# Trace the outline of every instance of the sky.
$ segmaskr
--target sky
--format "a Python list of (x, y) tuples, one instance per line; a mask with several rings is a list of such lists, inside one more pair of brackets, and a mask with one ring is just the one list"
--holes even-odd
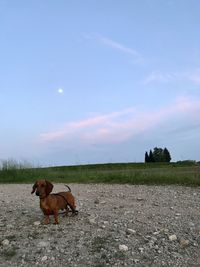
[(36, 165), (45, 166), (124, 162), (143, 162), (145, 152), (156, 147), (167, 148), (170, 152), (173, 161), (184, 160), (200, 160), (200, 29), (200, 0), (192, 0), (73, 0), (42, 0), (0, 0), (0, 112), (1, 116), (0, 137), (0, 160), (13, 159), (19, 161), (28, 161)]

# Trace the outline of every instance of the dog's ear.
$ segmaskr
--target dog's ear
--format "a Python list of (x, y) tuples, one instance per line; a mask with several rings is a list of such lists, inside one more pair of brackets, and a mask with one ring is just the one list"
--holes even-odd
[(32, 190), (31, 194), (33, 194), (35, 191), (37, 187), (37, 181), (36, 181), (32, 188)]
[(46, 191), (46, 195), (49, 195), (51, 192), (53, 188), (53, 187), (52, 183), (46, 180), (45, 179), (46, 185), (45, 189)]

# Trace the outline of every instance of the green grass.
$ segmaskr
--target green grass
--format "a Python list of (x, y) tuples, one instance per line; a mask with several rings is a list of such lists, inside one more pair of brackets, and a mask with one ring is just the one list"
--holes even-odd
[(115, 183), (122, 184), (126, 183), (131, 184), (145, 184), (149, 185), (153, 184), (158, 185), (174, 184), (190, 186), (200, 186), (200, 165), (190, 161), (185, 162), (169, 163), (127, 163), (105, 164), (82, 165), (72, 166), (66, 166), (42, 168), (24, 168), (15, 166), (11, 168), (2, 168), (0, 171), (0, 183), (32, 183), (37, 180), (42, 179), (46, 179), (53, 182), (70, 183)]

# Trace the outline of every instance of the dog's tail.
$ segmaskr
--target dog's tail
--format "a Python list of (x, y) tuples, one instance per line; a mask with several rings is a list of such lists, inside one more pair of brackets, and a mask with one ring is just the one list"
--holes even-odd
[(71, 192), (71, 188), (67, 185), (65, 185), (69, 190), (69, 192)]

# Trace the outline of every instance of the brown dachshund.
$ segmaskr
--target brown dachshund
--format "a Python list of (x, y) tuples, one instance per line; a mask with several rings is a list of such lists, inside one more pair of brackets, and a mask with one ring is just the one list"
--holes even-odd
[(66, 185), (68, 187), (69, 191), (65, 192), (61, 192), (54, 194), (50, 194), (52, 191), (53, 187), (52, 183), (46, 180), (38, 180), (40, 181), (36, 181), (33, 187), (31, 194), (33, 194), (36, 190), (36, 195), (39, 196), (40, 200), (40, 207), (42, 210), (45, 216), (44, 224), (49, 224), (50, 220), (49, 219), (49, 215), (54, 215), (55, 223), (55, 225), (59, 223), (58, 219), (58, 215), (59, 211), (64, 209), (66, 210), (66, 214), (67, 216), (69, 210), (68, 207), (69, 206), (71, 210), (74, 215), (78, 213), (77, 209), (76, 211), (75, 199), (71, 192), (71, 189)]

